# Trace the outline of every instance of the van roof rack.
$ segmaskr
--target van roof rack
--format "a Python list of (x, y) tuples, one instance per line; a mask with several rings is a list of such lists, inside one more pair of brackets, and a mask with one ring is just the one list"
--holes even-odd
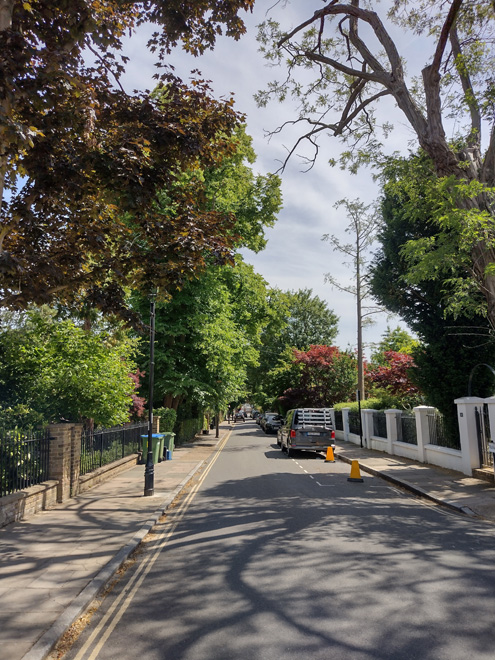
[(328, 408), (297, 408), (298, 418), (298, 423), (304, 427), (306, 425), (321, 425), (333, 427), (332, 409)]

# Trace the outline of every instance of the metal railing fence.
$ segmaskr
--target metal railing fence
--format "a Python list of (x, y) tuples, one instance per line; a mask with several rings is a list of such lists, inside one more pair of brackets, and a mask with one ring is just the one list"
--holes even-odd
[(343, 431), (344, 428), (343, 423), (343, 415), (342, 410), (336, 410), (334, 411), (335, 419), (335, 429)]
[(48, 479), (49, 465), (49, 444), (50, 438), (48, 430), (29, 431), (15, 430), (0, 430), (0, 497), (14, 493), (31, 486), (39, 484)]
[(107, 429), (84, 429), (81, 436), (80, 474), (84, 475), (98, 468), (142, 450), (142, 435), (146, 435), (148, 431), (148, 423), (118, 426)]
[(350, 410), (348, 415), (349, 425), (349, 432), (357, 435), (360, 435), (361, 431), (360, 419), (360, 415), (358, 411)]
[(386, 415), (384, 411), (377, 411), (373, 413), (373, 435), (377, 437), (384, 438), (388, 438), (387, 432)]
[(455, 437), (448, 433), (443, 415), (437, 411), (427, 414), (429, 434), (429, 443), (438, 446), (459, 450), (461, 449), (459, 436)]
[(414, 414), (410, 414), (402, 412), (397, 421), (398, 425), (398, 440), (402, 442), (410, 444), (417, 445), (417, 438), (416, 419)]

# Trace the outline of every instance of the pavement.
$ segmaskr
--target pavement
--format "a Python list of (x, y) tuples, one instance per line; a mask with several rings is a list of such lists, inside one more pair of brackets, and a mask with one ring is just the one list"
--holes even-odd
[[(55, 508), (0, 529), (0, 660), (43, 660), (49, 657), (55, 644), (77, 618), (84, 614), (94, 600), (114, 578), (115, 574), (189, 482), (221, 447), (232, 427), (224, 421), (217, 440), (213, 431), (175, 449), (172, 460), (155, 465), (154, 490), (153, 497), (144, 497), (144, 466), (138, 465)], [(358, 460), (360, 471), (383, 478), (416, 495), (465, 515), (495, 523), (495, 485), (452, 471), (371, 450), (338, 440), (334, 457), (347, 463)]]

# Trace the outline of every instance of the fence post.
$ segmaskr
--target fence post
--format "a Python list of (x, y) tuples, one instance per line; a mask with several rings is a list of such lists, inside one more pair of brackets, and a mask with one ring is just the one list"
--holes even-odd
[(435, 415), (435, 408), (431, 406), (418, 406), (413, 409), (415, 415), (417, 439), (418, 461), (425, 463), (425, 445), (430, 443), (430, 432), (428, 419), (428, 415)]
[(391, 456), (394, 454), (394, 447), (393, 443), (398, 440), (398, 420), (400, 416), (402, 411), (398, 409), (389, 409), (385, 410), (386, 418), (386, 423), (388, 446), (388, 452)]
[(350, 408), (343, 408), (342, 411), (343, 430), (344, 434), (344, 439), (347, 443), (349, 440), (349, 414)]
[(361, 412), (362, 416), (363, 436), (367, 447), (372, 449), (371, 442), (374, 430), (373, 423), (373, 415), (376, 410), (370, 409), (362, 409)]
[(71, 497), (71, 469), (72, 447), (72, 432), (73, 424), (61, 423), (49, 425), (50, 441), (49, 468), (49, 479), (58, 480), (57, 491), (57, 501), (62, 502)]
[(160, 417), (158, 416), (154, 416), (153, 414), (152, 432), (153, 434), (157, 434), (159, 433)]
[(483, 406), (484, 399), (477, 397), (463, 397), (455, 400), (454, 402), (457, 406), (461, 448), (463, 473), (472, 477), (472, 470), (480, 467), (480, 462), (477, 433), (476, 429), (475, 408)]
[(80, 463), (81, 463), (81, 439), (83, 428), (83, 424), (72, 424), (71, 433), (71, 459), (70, 482), (70, 492), (71, 496), (77, 495), (79, 491)]

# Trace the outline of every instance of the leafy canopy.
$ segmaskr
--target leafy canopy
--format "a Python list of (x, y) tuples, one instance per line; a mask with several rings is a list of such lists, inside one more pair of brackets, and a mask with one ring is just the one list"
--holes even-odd
[(37, 413), (47, 422), (94, 420), (96, 424), (110, 426), (128, 421), (135, 385), (130, 373), (136, 370), (135, 358), (139, 341), (130, 338), (123, 330), (118, 333), (103, 328), (87, 331), (70, 320), (57, 318), (54, 310), (44, 307), (39, 309), (33, 308), (13, 318), (4, 315), (0, 332), (0, 398), (3, 408), (14, 408), (22, 406)]
[(294, 382), (290, 388), (281, 393), (280, 402), (285, 409), (297, 407), (332, 407), (334, 403), (345, 401), (351, 398), (356, 388), (357, 376), (357, 364), (355, 356), (347, 352), (343, 352), (334, 346), (323, 346), (313, 345), (306, 351), (293, 350), (292, 362), (299, 368), (299, 380)]
[[(175, 184), (183, 168), (209, 168), (234, 151), (229, 137), (241, 118), (233, 111), (232, 100), (214, 101), (207, 83), (196, 78), (189, 87), (167, 70), (157, 74), (163, 91), (160, 100), (148, 92), (126, 93), (120, 81), (128, 59), (121, 54), (123, 37), (146, 21), (157, 27), (148, 47), (157, 52), (159, 68), (165, 67), (167, 50), (182, 39), (183, 46), (196, 54), (212, 46), (223, 25), (229, 35), (237, 39), (245, 30), (237, 12), (252, 8), (252, 0), (182, 2), (160, 0), (144, 3), (117, 0), (56, 2), (41, 0), (30, 2), (4, 2), (0, 14), (0, 302), (5, 306), (24, 309), (28, 303), (62, 302), (78, 308), (83, 303), (111, 312), (125, 313), (125, 289), (132, 287), (149, 291), (153, 283), (166, 292), (204, 268), (208, 257), (224, 263), (231, 257), (233, 217), (208, 208), (203, 184), (196, 182), (186, 189)], [(162, 190), (166, 190), (173, 213), (164, 218), (156, 204)]]

